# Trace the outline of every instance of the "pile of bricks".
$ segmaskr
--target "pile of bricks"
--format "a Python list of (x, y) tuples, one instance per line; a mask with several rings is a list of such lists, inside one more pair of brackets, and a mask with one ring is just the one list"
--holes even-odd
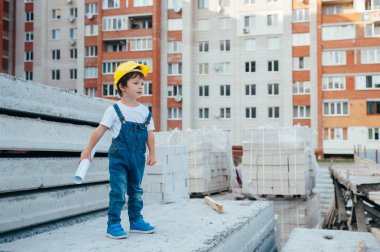
[(243, 144), (242, 175), (243, 186), (242, 190), (244, 194), (275, 195), (280, 195), (284, 196), (297, 195), (306, 196), (310, 194), (312, 189), (315, 185), (315, 159), (313, 151), (312, 136), (311, 130), (305, 127), (296, 126), (292, 128), (249, 129), (245, 133), (246, 136)]
[(161, 202), (159, 201), (171, 202), (189, 198), (188, 191), (188, 165), (187, 161), (186, 150), (184, 146), (160, 146), (156, 148), (156, 153), (157, 163), (153, 166), (146, 166), (142, 183), (142, 187), (144, 191), (143, 198), (145, 202)]

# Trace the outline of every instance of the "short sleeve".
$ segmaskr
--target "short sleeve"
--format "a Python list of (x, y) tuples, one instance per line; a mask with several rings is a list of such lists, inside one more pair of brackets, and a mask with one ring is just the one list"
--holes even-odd
[(148, 131), (152, 131), (155, 130), (155, 125), (154, 124), (153, 117), (151, 117), (150, 121), (147, 128)]
[(105, 126), (110, 129), (113, 126), (114, 122), (114, 110), (113, 106), (109, 106), (104, 113), (100, 123), (101, 125)]

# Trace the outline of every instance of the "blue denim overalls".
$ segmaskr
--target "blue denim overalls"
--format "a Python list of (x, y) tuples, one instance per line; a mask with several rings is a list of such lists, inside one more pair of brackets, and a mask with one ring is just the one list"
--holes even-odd
[(147, 137), (148, 136), (147, 127), (151, 119), (151, 115), (150, 111), (145, 123), (137, 123), (126, 121), (117, 104), (114, 104), (114, 108), (122, 124), (119, 135), (113, 140), (108, 152), (109, 162), (110, 184), (111, 190), (109, 194), (108, 226), (113, 224), (120, 223), (121, 219), (120, 218), (121, 210), (126, 201), (125, 196), (126, 191), (128, 195), (128, 213), (130, 223), (133, 223), (142, 217), (141, 212), (143, 205), (142, 197), (143, 191), (140, 186), (142, 181), (145, 165), (145, 157)]

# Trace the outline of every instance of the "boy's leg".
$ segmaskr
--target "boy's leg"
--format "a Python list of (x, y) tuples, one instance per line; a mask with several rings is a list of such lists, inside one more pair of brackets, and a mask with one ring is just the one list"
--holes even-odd
[(108, 226), (113, 224), (120, 223), (121, 219), (120, 218), (121, 210), (124, 205), (126, 201), (125, 196), (127, 185), (127, 173), (125, 167), (121, 163), (121, 159), (115, 159), (111, 158), (110, 161), (109, 171), (110, 175), (110, 184), (111, 190), (109, 194), (108, 224)]

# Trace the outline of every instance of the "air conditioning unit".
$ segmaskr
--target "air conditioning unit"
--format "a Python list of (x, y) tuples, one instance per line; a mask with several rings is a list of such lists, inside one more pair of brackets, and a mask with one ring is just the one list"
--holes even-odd
[(92, 13), (87, 13), (86, 15), (87, 19), (92, 20), (94, 16)]
[(71, 15), (70, 17), (69, 15), (68, 21), (72, 23), (73, 22), (75, 21), (75, 17)]
[(179, 94), (177, 94), (174, 98), (175, 101), (177, 102), (181, 102), (182, 100), (182, 96)]
[(218, 63), (217, 62), (214, 66), (214, 70), (217, 71), (221, 70), (220, 69), (220, 64)]
[(247, 34), (251, 32), (250, 31), (249, 27), (244, 27), (243, 29), (243, 33)]
[(76, 40), (75, 39), (71, 39), (70, 41), (70, 45), (73, 46), (76, 44)]
[(74, 1), (72, 0), (67, 0), (67, 3), (70, 4)]
[(219, 114), (215, 114), (214, 117), (218, 119), (222, 116)]
[(173, 11), (177, 13), (181, 12), (182, 8), (182, 7), (181, 3), (178, 2), (182, 0), (174, 0), (173, 3)]

